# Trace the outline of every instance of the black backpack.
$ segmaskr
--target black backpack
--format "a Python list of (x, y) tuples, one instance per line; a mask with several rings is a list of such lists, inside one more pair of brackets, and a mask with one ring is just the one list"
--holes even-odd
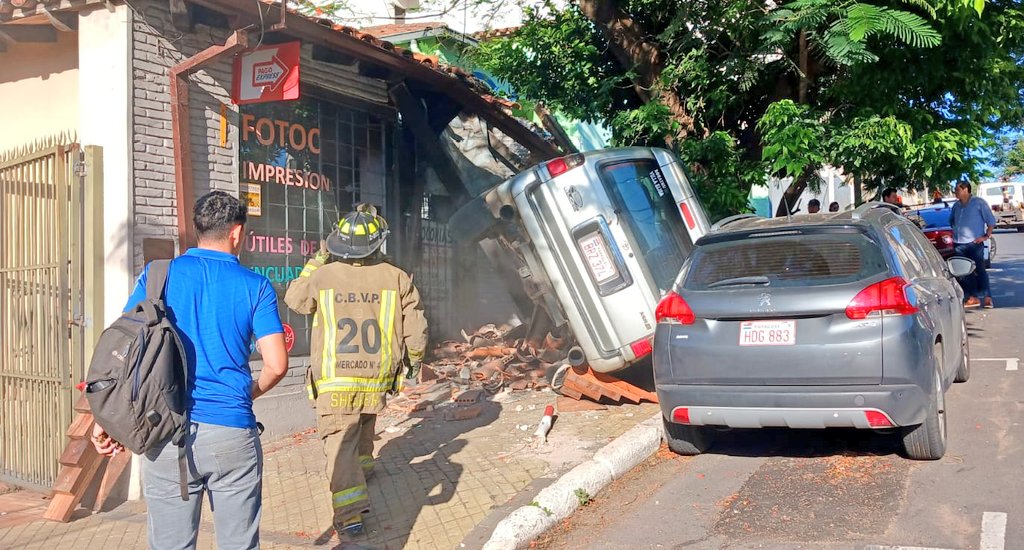
[(182, 486), (181, 493), (183, 500), (187, 500), (184, 444), (189, 425), (187, 411), (187, 361), (185, 351), (179, 336), (166, 313), (164, 295), (170, 260), (157, 260), (150, 264), (147, 277), (146, 297), (132, 310), (124, 313), (101, 333), (93, 354), (85, 385), (86, 396), (96, 421), (110, 437), (135, 454), (143, 454), (169, 439), (179, 448), (179, 467)]

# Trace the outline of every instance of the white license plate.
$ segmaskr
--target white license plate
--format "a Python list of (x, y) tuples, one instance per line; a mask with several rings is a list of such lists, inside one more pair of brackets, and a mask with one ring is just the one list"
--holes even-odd
[(592, 233), (580, 239), (579, 244), (581, 250), (596, 281), (600, 284), (612, 279), (618, 276), (618, 271), (613, 261), (602, 236), (598, 233)]
[(740, 324), (739, 346), (783, 346), (795, 344), (795, 321), (789, 320), (782, 321), (747, 321)]

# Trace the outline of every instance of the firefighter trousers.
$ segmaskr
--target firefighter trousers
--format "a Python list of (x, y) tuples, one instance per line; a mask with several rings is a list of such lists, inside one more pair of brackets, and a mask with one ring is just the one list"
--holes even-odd
[(361, 513), (370, 511), (366, 479), (373, 470), (373, 441), (375, 428), (376, 414), (356, 413), (346, 414), (336, 413), (318, 415), (318, 432), (323, 443), (326, 462), (326, 472), (330, 485), (334, 522), (341, 522)]

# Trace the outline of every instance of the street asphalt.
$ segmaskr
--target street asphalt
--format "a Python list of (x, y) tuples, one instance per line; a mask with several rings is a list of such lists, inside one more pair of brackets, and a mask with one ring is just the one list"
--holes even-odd
[(944, 458), (934, 462), (914, 462), (899, 456), (899, 440), (893, 435), (851, 430), (815, 431), (768, 430), (723, 432), (711, 453), (695, 457), (679, 457), (663, 449), (609, 487), (571, 517), (535, 542), (533, 547), (549, 549), (617, 549), (621, 548), (934, 550), (939, 549), (1024, 550), (1024, 369), (1017, 364), (1024, 356), (1024, 234), (997, 231), (998, 253), (990, 272), (996, 309), (968, 311), (972, 366), (971, 381), (953, 386), (946, 397), (950, 445)]

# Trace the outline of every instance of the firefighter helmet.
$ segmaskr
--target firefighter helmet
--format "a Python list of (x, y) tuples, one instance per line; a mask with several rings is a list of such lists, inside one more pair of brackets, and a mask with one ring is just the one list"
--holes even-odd
[(389, 233), (388, 225), (384, 218), (378, 215), (375, 207), (367, 204), (359, 204), (354, 211), (342, 217), (335, 228), (326, 240), (327, 249), (331, 254), (346, 259), (360, 259), (371, 255), (381, 247)]

